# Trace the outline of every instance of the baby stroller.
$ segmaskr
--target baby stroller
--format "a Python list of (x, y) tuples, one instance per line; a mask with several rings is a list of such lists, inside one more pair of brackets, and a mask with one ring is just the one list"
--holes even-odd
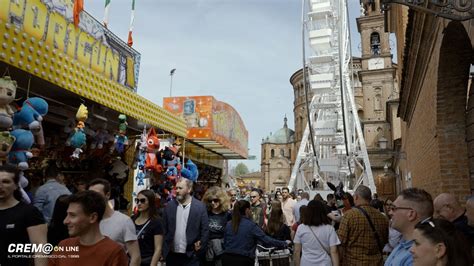
[(257, 245), (256, 254), (256, 261), (255, 266), (289, 266), (291, 261), (292, 255), (292, 251), (290, 248), (282, 249), (276, 249), (275, 247), (271, 247), (267, 248), (261, 245)]

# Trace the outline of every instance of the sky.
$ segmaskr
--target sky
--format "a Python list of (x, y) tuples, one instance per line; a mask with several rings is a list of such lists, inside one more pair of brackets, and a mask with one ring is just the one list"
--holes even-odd
[[(249, 155), (257, 155), (255, 160), (230, 161), (231, 168), (240, 162), (246, 163), (250, 171), (260, 171), (261, 140), (284, 126), (283, 119), (287, 115), (289, 128), (294, 129), (293, 114), (293, 89), (288, 79), (302, 66), (301, 37), (301, 1), (289, 0), (137, 0), (135, 6), (134, 47), (141, 55), (138, 94), (161, 106), (163, 97), (170, 96), (170, 69), (177, 68), (173, 77), (172, 96), (186, 96), (209, 95), (234, 107), (240, 115), (248, 131), (249, 143)], [(112, 0), (109, 13), (109, 29), (126, 42), (130, 20), (131, 0)], [(358, 49), (360, 38), (356, 28), (355, 16), (359, 16), (359, 0), (348, 0), (350, 17), (353, 55), (361, 55)], [(90, 1), (85, 0), (85, 10), (101, 22), (103, 18), (105, 1), (98, 0)]]

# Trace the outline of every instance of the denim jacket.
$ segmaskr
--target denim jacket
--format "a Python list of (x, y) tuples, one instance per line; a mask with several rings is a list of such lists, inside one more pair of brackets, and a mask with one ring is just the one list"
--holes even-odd
[(49, 224), (53, 214), (55, 203), (58, 197), (62, 195), (70, 195), (71, 193), (66, 187), (58, 182), (54, 179), (49, 179), (46, 183), (39, 187), (36, 193), (34, 198), (33, 205), (42, 213), (45, 220)]
[(255, 253), (257, 241), (261, 241), (264, 245), (269, 246), (280, 248), (286, 248), (287, 245), (285, 241), (280, 241), (270, 237), (266, 235), (260, 227), (247, 217), (242, 217), (237, 233), (234, 234), (232, 227), (232, 221), (229, 221), (226, 226), (224, 238), (224, 252), (227, 253), (240, 255), (252, 258), (255, 258)]

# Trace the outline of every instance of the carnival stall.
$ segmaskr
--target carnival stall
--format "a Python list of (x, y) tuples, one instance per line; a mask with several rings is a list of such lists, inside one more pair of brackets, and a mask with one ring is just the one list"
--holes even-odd
[[(133, 195), (134, 183), (140, 182), (136, 165), (143, 147), (142, 135), (145, 129), (147, 136), (153, 128), (158, 139), (163, 139), (170, 144), (168, 149), (173, 149), (173, 143), (185, 142), (186, 126), (183, 120), (137, 94), (140, 54), (121, 40), (86, 12), (80, 12), (80, 21), (75, 25), (73, 15), (73, 1), (21, 0), (19, 1), (0, 1), (0, 140), (2, 147), (0, 154), (1, 159), (15, 164), (24, 171), (23, 186), (27, 187), (28, 179), (34, 179), (41, 174), (42, 165), (48, 160), (54, 159), (65, 175), (70, 186), (78, 179), (90, 180), (95, 177), (107, 177), (113, 184), (118, 208), (125, 208)], [(162, 166), (164, 171), (172, 168), (171, 162), (159, 161), (154, 167)], [(166, 148), (161, 146), (152, 150), (159, 156)]]

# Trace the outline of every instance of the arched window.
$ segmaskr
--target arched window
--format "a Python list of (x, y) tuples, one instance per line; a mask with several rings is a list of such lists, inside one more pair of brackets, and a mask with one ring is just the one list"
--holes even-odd
[(288, 157), (291, 158), (291, 149), (289, 149), (289, 153)]
[(284, 149), (280, 149), (280, 154), (283, 158), (284, 156)]
[(375, 32), (371, 34), (370, 39), (370, 43), (371, 51), (372, 55), (373, 55), (377, 56), (381, 54), (381, 50), (380, 37), (379, 33)]
[(274, 149), (271, 149), (271, 158), (275, 158), (274, 157), (275, 154)]

